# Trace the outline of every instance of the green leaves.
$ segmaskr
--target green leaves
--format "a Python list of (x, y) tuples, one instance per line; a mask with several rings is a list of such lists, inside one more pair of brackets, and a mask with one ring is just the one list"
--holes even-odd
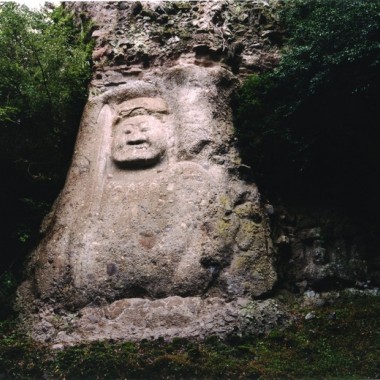
[(81, 28), (77, 27), (73, 17), (60, 7), (53, 10), (45, 9), (39, 12), (32, 12), (28, 8), (10, 2), (0, 4), (0, 67), (0, 131), (0, 159), (16, 162), (24, 161), (29, 165), (38, 162), (51, 162), (52, 170), (57, 171), (62, 164), (62, 141), (75, 133), (82, 108), (87, 97), (87, 84), (91, 75), (90, 64), (91, 43), (87, 39), (89, 25), (83, 24)]
[(0, 19), (0, 48), (3, 53), (0, 58), (0, 75), (2, 79), (0, 86), (0, 107), (12, 107), (17, 110), (21, 118), (30, 119), (43, 115), (50, 124), (50, 130), (57, 126), (61, 127), (62, 117), (71, 112), (70, 107), (73, 102), (84, 101), (86, 94), (86, 86), (90, 76), (90, 44), (85, 39), (88, 26), (82, 31), (75, 26), (74, 19), (60, 8), (53, 10), (46, 10), (39, 12), (33, 12), (24, 7), (11, 2), (1, 4)]
[(87, 87), (91, 74), (91, 60), (92, 43), (89, 37), (91, 25), (82, 20), (78, 26), (72, 15), (60, 6), (54, 9), (45, 8), (37, 12), (11, 2), (0, 2), (0, 174), (6, 183), (0, 189), (0, 203), (3, 213), (0, 228), (0, 237), (5, 249), (0, 266), (0, 272), (11, 263), (19, 260), (35, 244), (43, 212), (26, 206), (21, 199), (30, 199), (37, 204), (41, 202), (52, 202), (64, 181), (83, 107), (87, 97)]
[[(241, 148), (246, 160), (254, 169), (255, 175), (267, 189), (280, 188), (292, 191), (307, 187), (314, 189), (319, 194), (327, 189), (333, 190), (338, 196), (342, 191), (347, 192), (347, 185), (354, 191), (359, 191), (364, 182), (367, 189), (374, 189), (380, 181), (378, 170), (380, 163), (380, 128), (378, 124), (380, 95), (380, 0), (290, 0), (284, 3), (280, 16), (287, 32), (287, 43), (283, 50), (280, 64), (272, 71), (250, 79), (245, 83), (239, 96), (240, 105), (237, 114), (237, 128), (241, 141)], [(352, 177), (360, 185), (352, 187)], [(374, 200), (374, 192), (370, 197)]]

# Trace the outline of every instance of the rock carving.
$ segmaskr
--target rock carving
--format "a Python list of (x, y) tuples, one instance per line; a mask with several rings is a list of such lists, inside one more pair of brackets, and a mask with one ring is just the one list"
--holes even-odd
[(34, 339), (51, 344), (73, 344), (101, 339), (126, 340), (184, 337), (204, 338), (209, 335), (225, 336), (234, 333), (262, 332), (286, 320), (286, 315), (274, 300), (257, 301), (270, 292), (276, 282), (275, 257), (269, 232), (268, 218), (262, 206), (256, 186), (241, 179), (239, 175), (240, 158), (235, 148), (230, 97), (237, 84), (237, 78), (217, 61), (200, 65), (188, 58), (164, 66), (133, 70), (134, 74), (111, 86), (106, 80), (102, 86), (98, 75), (93, 81), (92, 93), (84, 112), (72, 163), (65, 186), (53, 209), (43, 223), (45, 236), (32, 255), (28, 278), (19, 289), (18, 303), (27, 327)]

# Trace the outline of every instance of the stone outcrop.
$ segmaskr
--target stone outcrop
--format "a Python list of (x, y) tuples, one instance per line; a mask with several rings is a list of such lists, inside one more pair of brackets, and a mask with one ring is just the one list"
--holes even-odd
[(239, 175), (241, 164), (234, 142), (230, 99), (240, 76), (274, 63), (278, 53), (267, 42), (277, 34), (267, 24), (271, 8), (264, 2), (175, 2), (153, 1), (149, 3), (68, 3), (78, 13), (83, 12), (95, 21), (94, 77), (90, 88), (91, 96), (85, 109), (72, 163), (65, 186), (51, 213), (44, 222), (45, 237), (32, 256), (29, 279), (19, 289), (19, 303), (35, 340), (57, 344), (73, 344), (100, 339), (135, 340), (157, 338), (223, 336), (234, 333), (261, 333), (288, 322), (288, 317), (279, 304), (272, 300), (259, 301), (271, 292), (277, 280), (275, 252), (271, 241), (267, 215), (255, 185), (242, 180)]
[(159, 67), (168, 67), (186, 62), (206, 67), (213, 66), (217, 64), (230, 70), (240, 77), (273, 67), (279, 60), (278, 45), (282, 43), (282, 33), (278, 24), (276, 8), (281, 2), (277, 0), (255, 0), (247, 2), (243, 1), (223, 0), (221, 1), (173, 1), (113, 2), (103, 3), (81, 2), (65, 3), (78, 15), (87, 15), (95, 24), (96, 30), (91, 34), (96, 40), (96, 45), (93, 53), (94, 69), (93, 91), (103, 91), (105, 87), (115, 86), (124, 83), (131, 77), (139, 76), (148, 69)]

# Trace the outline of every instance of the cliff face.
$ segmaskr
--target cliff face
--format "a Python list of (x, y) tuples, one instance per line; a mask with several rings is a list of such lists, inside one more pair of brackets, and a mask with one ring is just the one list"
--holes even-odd
[[(97, 28), (93, 33), (96, 43), (94, 54), (94, 79), (92, 83), (92, 93), (99, 93), (125, 82), (132, 77), (139, 77), (149, 72), (178, 65), (192, 64), (201, 67), (222, 67), (233, 74), (240, 83), (249, 74), (262, 72), (275, 66), (279, 59), (279, 48), (283, 40), (283, 32), (279, 27), (276, 13), (282, 1), (197, 1), (175, 2), (157, 1), (153, 2), (89, 3), (67, 3), (78, 15), (83, 14), (92, 19)], [(290, 289), (302, 292), (308, 289), (325, 290), (355, 285), (361, 287), (376, 286), (380, 284), (380, 266), (377, 253), (374, 223), (344, 217), (337, 211), (310, 204), (306, 207), (285, 205), (272, 199), (268, 208), (272, 225), (272, 236), (277, 253), (278, 267), (281, 283)]]
[(238, 85), (241, 76), (275, 62), (276, 52), (262, 36), (275, 33), (263, 29), (261, 23), (271, 8), (263, 4), (252, 7), (245, 3), (223, 2), (175, 2), (123, 3), (68, 3), (79, 15), (82, 11), (95, 22), (94, 78), (91, 83), (91, 95), (84, 113), (71, 168), (64, 188), (50, 216), (45, 222), (46, 235), (32, 256), (29, 278), (20, 289), (19, 301), (36, 340), (70, 344), (101, 339), (134, 340), (157, 338), (223, 336), (233, 333), (261, 332), (287, 322), (286, 312), (274, 300), (256, 301), (271, 292), (277, 281), (275, 252), (271, 241), (267, 214), (255, 185), (239, 178), (240, 159), (234, 143), (231, 103), (231, 95)]
[(283, 39), (273, 11), (278, 2), (202, 1), (176, 2), (152, 1), (148, 2), (82, 2), (65, 4), (78, 15), (78, 24), (84, 16), (93, 20), (96, 44), (93, 52), (94, 72), (90, 87), (90, 97), (84, 113), (71, 168), (63, 191), (54, 209), (44, 223), (45, 237), (32, 256), (29, 279), (19, 289), (19, 303), (34, 338), (45, 342), (71, 344), (101, 339), (136, 340), (156, 338), (224, 336), (234, 333), (259, 333), (290, 322), (283, 306), (269, 297), (281, 280), (302, 292), (331, 278), (365, 278), (366, 262), (336, 238), (328, 248), (321, 235), (321, 223), (264, 204), (255, 185), (241, 178), (242, 163), (235, 145), (231, 97), (246, 75), (273, 67), (279, 59), (277, 44)]

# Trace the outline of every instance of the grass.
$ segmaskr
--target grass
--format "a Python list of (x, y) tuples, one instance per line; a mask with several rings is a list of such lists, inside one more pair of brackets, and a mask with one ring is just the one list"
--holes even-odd
[(268, 336), (254, 337), (231, 337), (223, 341), (213, 336), (203, 342), (181, 339), (177, 339), (169, 343), (162, 340), (124, 343), (100, 342), (73, 347), (53, 352), (46, 347), (36, 344), (18, 333), (14, 321), (3, 321), (0, 326), (0, 379), (148, 379), (328, 379), (349, 379), (378, 378), (380, 374), (380, 297), (352, 296), (337, 301), (333, 304), (314, 310), (315, 318), (308, 320), (304, 318), (307, 311), (297, 308), (294, 312), (296, 316), (295, 323), (284, 331), (272, 331)]

